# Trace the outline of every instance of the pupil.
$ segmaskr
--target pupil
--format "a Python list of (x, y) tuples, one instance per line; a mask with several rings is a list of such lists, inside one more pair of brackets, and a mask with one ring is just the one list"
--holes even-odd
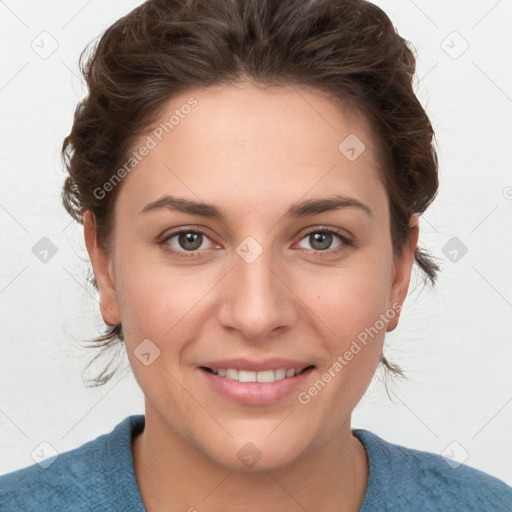
[(181, 247), (186, 250), (195, 250), (201, 246), (201, 235), (198, 233), (183, 233), (179, 235), (179, 242)]
[[(311, 244), (314, 249), (317, 250), (325, 249), (329, 247), (331, 243), (332, 239), (332, 234), (324, 232), (320, 232), (312, 235), (312, 242)], [(319, 242), (319, 246), (315, 247), (315, 246)]]

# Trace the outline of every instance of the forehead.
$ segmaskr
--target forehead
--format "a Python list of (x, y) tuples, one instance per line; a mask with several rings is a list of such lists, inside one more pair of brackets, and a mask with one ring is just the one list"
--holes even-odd
[(289, 199), (290, 203), (310, 193), (315, 196), (337, 192), (352, 196), (362, 201), (382, 199), (382, 186), (375, 144), (365, 119), (356, 112), (347, 110), (319, 93), (294, 87), (263, 89), (247, 82), (234, 85), (192, 89), (175, 96), (166, 103), (159, 113), (159, 118), (140, 138), (134, 146), (135, 152), (144, 145), (152, 146), (125, 179), (120, 196), (129, 195), (131, 203), (141, 208), (166, 193), (225, 204), (226, 200), (241, 209), (251, 201), (253, 207), (261, 206), (264, 201), (274, 203)]
[(168, 148), (175, 144), (188, 149), (196, 148), (198, 141), (212, 145), (246, 146), (259, 147), (263, 145), (275, 155), (279, 153), (276, 144), (284, 150), (291, 150), (298, 155), (305, 156), (315, 148), (321, 151), (327, 150), (337, 156), (339, 143), (352, 134), (363, 140), (367, 150), (365, 161), (371, 160), (376, 149), (368, 122), (361, 112), (326, 97), (325, 93), (297, 87), (263, 87), (247, 82), (209, 87), (180, 93), (169, 100), (160, 111), (160, 118), (145, 132), (160, 142), (167, 143)]

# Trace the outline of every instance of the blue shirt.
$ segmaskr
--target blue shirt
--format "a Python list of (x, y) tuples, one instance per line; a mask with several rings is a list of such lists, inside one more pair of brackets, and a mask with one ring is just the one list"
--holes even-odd
[[(113, 431), (70, 451), (62, 453), (44, 470), (38, 463), (0, 477), (0, 511), (5, 512), (28, 511), (41, 512), (90, 512), (107, 511), (144, 512), (145, 508), (140, 495), (134, 471), (131, 443), (132, 438), (142, 432), (144, 425), (144, 415), (127, 416)], [(512, 488), (496, 478), (465, 465), (454, 468), (439, 455), (415, 450), (388, 443), (373, 433), (359, 428), (352, 431), (365, 446), (369, 459), (369, 480), (363, 503), (359, 512), (406, 511), (436, 512), (441, 511), (460, 512), (483, 511), (512, 511)]]

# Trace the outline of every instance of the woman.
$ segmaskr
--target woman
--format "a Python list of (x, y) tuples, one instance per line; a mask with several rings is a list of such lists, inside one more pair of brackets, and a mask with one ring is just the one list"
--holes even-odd
[[(452, 467), (439, 456), (393, 445), (365, 430), (351, 430), (351, 413), (367, 388), (379, 363), (397, 371), (382, 355), (383, 337), (397, 326), (414, 261), (433, 284), (437, 267), (418, 247), (418, 218), (434, 200), (438, 184), (432, 125), (411, 88), (416, 59), (382, 10), (362, 0), (335, 1), (201, 0), (173, 2), (149, 0), (108, 29), (83, 68), (90, 93), (76, 111), (73, 127), (62, 148), (69, 174), (62, 193), (67, 211), (82, 224), (108, 333), (98, 339), (100, 346), (123, 342), (135, 376), (145, 396), (145, 415), (128, 417), (112, 432), (60, 456), (44, 470), (38, 464), (3, 476), (0, 503), (5, 510), (203, 510), (344, 511), (405, 510), (512, 510), (512, 489), (498, 479), (466, 466)], [(111, 375), (104, 372), (97, 380), (105, 383)]]

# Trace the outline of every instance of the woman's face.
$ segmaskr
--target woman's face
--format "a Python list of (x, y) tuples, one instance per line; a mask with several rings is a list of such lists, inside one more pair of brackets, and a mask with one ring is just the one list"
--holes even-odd
[[(179, 438), (220, 464), (237, 469), (284, 467), (341, 436), (349, 436), (350, 415), (369, 384), (380, 357), (385, 332), (394, 328), (407, 290), (417, 234), (416, 229), (400, 257), (393, 257), (387, 194), (380, 178), (374, 143), (362, 118), (350, 117), (329, 100), (305, 89), (282, 88), (263, 91), (248, 83), (187, 91), (169, 101), (159, 120), (134, 147), (136, 162), (124, 176), (115, 206), (112, 254), (106, 256), (93, 244), (89, 222), (85, 222), (88, 245), (100, 289), (102, 309), (107, 323), (122, 322), (128, 356), (136, 378), (145, 395), (147, 421)], [(297, 370), (303, 373), (283, 378), (283, 370)]]

